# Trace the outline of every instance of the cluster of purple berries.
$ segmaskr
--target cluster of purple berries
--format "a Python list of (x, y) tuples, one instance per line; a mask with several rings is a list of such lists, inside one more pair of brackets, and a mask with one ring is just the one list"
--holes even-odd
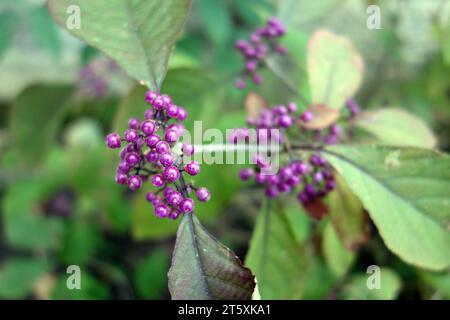
[[(258, 29), (251, 34), (249, 41), (243, 40), (237, 40), (235, 48), (245, 57), (245, 69), (242, 75), (253, 80), (254, 84), (258, 85), (263, 82), (263, 78), (259, 72), (258, 74), (258, 69), (264, 65), (264, 60), (268, 54), (275, 52), (282, 55), (286, 54), (287, 50), (285, 47), (278, 43), (278, 38), (285, 34), (285, 29), (282, 23), (278, 19), (271, 17), (268, 21), (266, 26)], [(236, 87), (239, 89), (243, 89), (247, 82), (241, 78), (236, 80)]]
[(183, 176), (184, 172), (193, 177), (200, 173), (200, 165), (194, 161), (186, 162), (184, 156), (189, 157), (194, 153), (194, 147), (189, 144), (182, 144), (182, 153), (176, 154), (171, 150), (184, 132), (184, 127), (181, 123), (187, 118), (187, 111), (183, 108), (174, 104), (171, 97), (167, 95), (162, 95), (149, 91), (144, 98), (151, 107), (145, 112), (143, 122), (133, 117), (128, 121), (129, 128), (124, 133), (123, 138), (116, 133), (108, 134), (105, 140), (108, 147), (114, 149), (122, 147), (122, 143), (126, 144), (120, 151), (120, 161), (117, 169), (115, 181), (119, 184), (127, 184), (132, 191), (140, 188), (144, 181), (150, 180), (151, 184), (159, 190), (157, 192), (147, 192), (146, 199), (153, 204), (155, 215), (162, 218), (168, 217), (175, 220), (181, 213), (191, 213), (194, 209), (194, 201), (189, 196), (191, 190), (195, 190), (197, 198), (201, 203), (210, 200), (210, 192), (205, 188), (195, 188), (191, 185), (187, 185)]
[[(253, 177), (255, 182), (259, 185), (264, 185), (266, 196), (272, 198), (284, 193), (298, 192), (296, 197), (305, 207), (316, 200), (324, 197), (335, 188), (335, 182), (330, 165), (318, 152), (309, 157), (308, 161), (297, 159), (294, 160), (294, 155), (290, 155), (288, 163), (280, 168), (277, 174), (268, 175), (266, 169), (269, 165), (261, 154), (257, 154), (253, 160), (254, 168), (246, 168), (240, 171), (240, 178), (245, 181)], [(274, 139), (282, 145), (285, 141), (284, 135), (286, 130), (293, 125), (296, 117), (302, 121), (309, 122), (313, 120), (314, 115), (309, 111), (305, 111), (298, 116), (293, 115), (297, 110), (297, 106), (294, 102), (286, 105), (279, 105), (272, 108), (265, 108), (261, 110), (257, 118), (247, 118), (247, 125), (256, 128), (257, 144), (264, 143), (270, 139)], [(327, 144), (335, 143), (339, 140), (341, 132), (338, 125), (335, 124), (327, 129), (327, 135), (319, 137), (324, 141), (319, 141), (318, 136), (314, 137), (319, 144), (326, 140)], [(236, 143), (239, 141), (243, 141), (247, 142), (250, 130), (249, 128), (239, 128), (234, 131), (229, 142)], [(316, 134), (321, 132), (317, 130)]]
[[(287, 129), (294, 124), (294, 114), (297, 110), (297, 105), (294, 103), (290, 103), (286, 105), (279, 105), (272, 108), (265, 108), (261, 109), (257, 118), (251, 117), (247, 117), (247, 125), (255, 128), (257, 143), (266, 143), (269, 141), (274, 141), (282, 144), (284, 141), (283, 129)], [(243, 142), (250, 138), (250, 130), (247, 128), (236, 128), (228, 138), (229, 142), (236, 144), (240, 141)]]
[(314, 143), (314, 144), (323, 145), (331, 145), (338, 144), (341, 140), (342, 134), (342, 130), (341, 126), (336, 123), (335, 123), (326, 128), (319, 130), (313, 130), (313, 131), (302, 129), (302, 132), (306, 135), (310, 135)]
[(278, 196), (283, 193), (297, 192), (297, 199), (305, 206), (320, 198), (324, 197), (335, 188), (335, 182), (329, 163), (318, 153), (310, 156), (308, 161), (298, 160), (300, 159), (293, 160), (281, 167), (277, 174), (271, 175), (265, 175), (260, 172), (264, 165), (264, 161), (257, 162), (255, 168), (246, 168), (241, 170), (239, 174), (241, 179), (246, 181), (253, 177), (256, 183), (265, 187), (265, 193), (267, 197), (273, 198)]

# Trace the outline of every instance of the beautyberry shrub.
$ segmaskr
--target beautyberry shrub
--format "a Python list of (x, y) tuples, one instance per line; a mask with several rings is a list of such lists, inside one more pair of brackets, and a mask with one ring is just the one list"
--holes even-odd
[(147, 192), (145, 199), (153, 205), (155, 216), (163, 218), (175, 219), (182, 214), (192, 213), (194, 209), (194, 201), (190, 196), (192, 190), (196, 191), (196, 196), (199, 202), (208, 202), (211, 196), (209, 190), (203, 187), (197, 189), (186, 183), (183, 173), (193, 176), (200, 173), (200, 165), (193, 161), (185, 164), (185, 157), (191, 156), (194, 152), (194, 146), (187, 144), (183, 144), (180, 152), (174, 152), (175, 147), (184, 131), (183, 121), (187, 118), (188, 114), (184, 108), (176, 105), (168, 95), (161, 95), (155, 92), (150, 91), (146, 93), (145, 100), (151, 106), (145, 112), (143, 121), (136, 118), (131, 118), (128, 123), (129, 128), (124, 132), (123, 137), (116, 133), (107, 134), (105, 141), (107, 146), (112, 149), (122, 148), (119, 154), (120, 158), (115, 179), (118, 184), (127, 185), (130, 190), (139, 190), (147, 181), (157, 190)]

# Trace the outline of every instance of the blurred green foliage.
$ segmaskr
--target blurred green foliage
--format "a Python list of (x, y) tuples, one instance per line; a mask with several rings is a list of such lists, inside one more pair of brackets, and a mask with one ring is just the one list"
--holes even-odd
[[(167, 273), (174, 236), (178, 223), (155, 218), (141, 193), (133, 194), (116, 185), (112, 179), (117, 156), (104, 147), (103, 136), (112, 130), (123, 131), (129, 117), (142, 115), (145, 109), (144, 88), (133, 81), (95, 49), (75, 40), (53, 22), (41, 0), (0, 1), (0, 298), (67, 299), (158, 299), (167, 298)], [(348, 37), (364, 58), (366, 69), (364, 83), (356, 97), (364, 110), (393, 106), (410, 111), (425, 121), (433, 129), (440, 149), (450, 151), (450, 2), (445, 0), (414, 1), (304, 0), (196, 0), (184, 32), (176, 43), (162, 91), (171, 95), (187, 109), (192, 120), (202, 120), (204, 128), (226, 129), (245, 125), (244, 93), (233, 89), (234, 76), (241, 66), (241, 61), (233, 49), (235, 40), (248, 34), (273, 14), (286, 21), (289, 32), (282, 42), (289, 48), (289, 63), (280, 66), (306, 97), (312, 96), (306, 78), (306, 53), (308, 40), (314, 29), (327, 28)], [(279, 288), (274, 287), (259, 288), (260, 292), (282, 291), (289, 298), (321, 299), (326, 298), (368, 299), (420, 298), (450, 299), (448, 273), (429, 272), (406, 265), (388, 251), (372, 226), (370, 240), (356, 253), (347, 251), (339, 242), (327, 219), (319, 223), (310, 220), (300, 207), (290, 208), (270, 228), (277, 228), (284, 245), (294, 252), (293, 265), (282, 266), (299, 273), (291, 287)], [(198, 217), (241, 257), (245, 256), (254, 226), (262, 228), (263, 222), (258, 214), (261, 202), (252, 190), (237, 179), (238, 165), (205, 166), (195, 183), (206, 186), (212, 191), (213, 201), (198, 206)], [(303, 110), (306, 106), (268, 74), (264, 74), (265, 81), (261, 88), (249, 87), (261, 93), (272, 104), (295, 100)], [(370, 292), (365, 288), (366, 267), (371, 264), (381, 265), (386, 276), (382, 291)], [(380, 5), (382, 14), (382, 30), (366, 29), (366, 7), (373, 3)], [(71, 264), (80, 265), (82, 272), (82, 290), (68, 290), (66, 267)], [(100, 95), (86, 94), (84, 78), (80, 74), (88, 68), (94, 69), (95, 81), (88, 87), (98, 93), (101, 84), (106, 88)], [(248, 256), (248, 264), (257, 264), (263, 249)], [(292, 230), (285, 231), (284, 218), (290, 221)], [(277, 266), (276, 254), (269, 267)]]

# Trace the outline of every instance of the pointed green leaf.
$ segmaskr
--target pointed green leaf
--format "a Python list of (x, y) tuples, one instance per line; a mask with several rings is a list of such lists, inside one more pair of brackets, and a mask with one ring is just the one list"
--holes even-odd
[(13, 140), (13, 144), (16, 150), (20, 155), (23, 162), (31, 165), (35, 165), (44, 158), (52, 144), (55, 142), (57, 130), (68, 107), (67, 101), (72, 91), (71, 86), (60, 85), (56, 86), (38, 85), (34, 85), (25, 89), (17, 98), (13, 104), (11, 118), (11, 131)]
[(191, 5), (191, 0), (95, 0), (48, 0), (49, 9), (53, 17), (62, 27), (67, 28), (67, 21), (71, 21), (75, 13), (71, 11), (67, 12), (69, 7), (78, 6), (80, 11), (80, 29), (72, 26), (67, 30), (92, 46), (102, 50), (105, 54), (113, 59), (134, 78), (144, 83), (152, 90), (159, 89), (166, 73), (168, 60), (174, 44), (183, 27)]
[(368, 239), (369, 235), (368, 217), (360, 201), (343, 180), (341, 176), (336, 175), (336, 188), (334, 192), (330, 193), (329, 198), (329, 215), (338, 236), (345, 248), (349, 250), (355, 251)]
[[(262, 299), (297, 299), (301, 297), (303, 288), (304, 276), (306, 267), (305, 252), (303, 247), (299, 242), (290, 224), (292, 220), (287, 217), (288, 213), (281, 207), (279, 203), (270, 203), (264, 205), (258, 217), (246, 259), (246, 263), (255, 274), (257, 280), (259, 292)], [(302, 210), (299, 205), (288, 208), (294, 214), (300, 215), (305, 214)]]
[(323, 30), (319, 30), (312, 35), (308, 45), (308, 56), (307, 69), (311, 90), (313, 103), (322, 103), (331, 108), (338, 109), (342, 107), (347, 99), (355, 94), (361, 84), (363, 77), (364, 66), (362, 58), (353, 45), (347, 38), (339, 36), (329, 31)]
[(172, 298), (176, 300), (183, 299), (205, 300), (216, 299), (227, 299), (231, 300), (250, 299), (255, 286), (254, 278), (249, 269), (245, 268), (236, 255), (229, 249), (219, 242), (208, 233), (193, 214), (186, 214), (182, 219), (178, 229), (177, 238), (173, 254), (171, 267), (168, 274), (169, 282), (169, 288)]
[(449, 230), (450, 220), (450, 157), (434, 151), (414, 148), (402, 148), (359, 146), (332, 146), (325, 150), (326, 157), (342, 176), (352, 190), (360, 199), (364, 207), (368, 211), (387, 247), (407, 262), (425, 268), (436, 270), (444, 269), (450, 266), (450, 234)]
[(332, 224), (328, 222), (325, 227), (323, 232), (322, 247), (322, 251), (326, 262), (329, 268), (333, 274), (340, 277), (345, 275), (353, 263), (355, 259), (355, 253), (348, 250), (343, 246)]
[(433, 148), (436, 144), (436, 138), (428, 126), (419, 118), (401, 109), (395, 108), (386, 108), (370, 112), (361, 113), (355, 120), (355, 125), (367, 131), (372, 134), (383, 144), (397, 146), (414, 146), (428, 148)]

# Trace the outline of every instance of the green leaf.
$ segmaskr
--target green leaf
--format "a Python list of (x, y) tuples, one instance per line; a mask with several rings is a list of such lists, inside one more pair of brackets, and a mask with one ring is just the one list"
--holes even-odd
[(0, 297), (8, 299), (22, 299), (27, 297), (31, 292), (36, 281), (48, 271), (49, 267), (49, 263), (43, 259), (31, 258), (16, 258), (5, 261), (0, 268)]
[(431, 299), (437, 298), (450, 299), (450, 273), (447, 271), (442, 273), (428, 272), (422, 272), (420, 275), (424, 282), (430, 286), (433, 290)]
[(165, 289), (167, 284), (166, 275), (169, 262), (169, 256), (166, 250), (158, 249), (153, 251), (137, 265), (134, 275), (134, 280), (135, 286), (140, 297), (147, 299), (155, 299), (160, 298)]
[(210, 0), (206, 1), (197, 1), (198, 11), (201, 21), (203, 25), (203, 29), (214, 44), (216, 46), (226, 46), (230, 37), (232, 29), (230, 10), (226, 1), (220, 0)]
[[(246, 263), (255, 274), (257, 281), (259, 292), (262, 299), (297, 299), (301, 297), (302, 293), (306, 263), (304, 249), (298, 240), (288, 220), (286, 212), (279, 203), (270, 203), (264, 205), (258, 217), (250, 244), (249, 251), (246, 258)], [(290, 207), (289, 210), (294, 210), (294, 214), (304, 214), (298, 205), (295, 207)]]
[(18, 25), (19, 25), (20, 21), (19, 17), (13, 12), (2, 12), (0, 15), (0, 60), (3, 55), (11, 45)]
[(348, 250), (356, 251), (360, 246), (368, 240), (369, 236), (368, 215), (364, 213), (364, 209), (360, 201), (344, 181), (341, 176), (336, 175), (336, 188), (334, 192), (330, 193), (329, 198), (329, 215), (338, 236), (344, 246)]
[(69, 265), (72, 264), (81, 265), (87, 262), (94, 254), (100, 239), (99, 234), (98, 226), (92, 223), (90, 224), (79, 221), (72, 221), (66, 228), (64, 236), (62, 240), (62, 245), (60, 257), (62, 261)]
[(255, 285), (254, 278), (249, 269), (245, 268), (236, 255), (229, 249), (220, 243), (208, 233), (193, 214), (188, 214), (183, 216), (182, 220), (179, 226), (177, 237), (172, 259), (172, 264), (168, 274), (169, 282), (169, 290), (173, 299), (193, 299), (198, 300), (221, 299), (233, 300), (250, 299)]
[(17, 97), (12, 106), (11, 123), (10, 127), (15, 149), (19, 154), (23, 162), (31, 166), (36, 166), (45, 156), (56, 139), (56, 134), (68, 106), (67, 101), (72, 91), (71, 87), (63, 85), (54, 86), (40, 85), (34, 85), (27, 88)]
[(428, 148), (433, 148), (436, 144), (436, 139), (433, 133), (421, 119), (401, 109), (393, 108), (387, 108), (369, 112), (361, 113), (355, 120), (355, 125), (367, 131), (375, 136), (381, 144), (397, 146), (414, 146)]
[(308, 45), (308, 53), (307, 70), (310, 84), (313, 103), (323, 103), (331, 108), (340, 109), (344, 104), (347, 99), (355, 94), (360, 86), (363, 78), (364, 64), (362, 58), (357, 51), (351, 42), (346, 38), (325, 30), (319, 30), (312, 35)]
[(448, 229), (450, 218), (449, 202), (450, 182), (450, 157), (434, 151), (414, 148), (402, 148), (357, 146), (332, 146), (325, 150), (326, 157), (342, 176), (352, 190), (359, 198), (377, 227), (380, 234), (388, 248), (407, 262), (425, 268), (436, 270), (444, 269), (450, 266), (450, 233)]
[(2, 208), (2, 215), (6, 239), (9, 244), (21, 249), (37, 249), (41, 250), (55, 247), (58, 242), (58, 238), (60, 231), (58, 221), (45, 218), (42, 213), (38, 211), (49, 192), (55, 186), (48, 186), (45, 184), (53, 184), (52, 177), (46, 175), (46, 179), (41, 179), (17, 181), (9, 187), (5, 195)]
[(340, 277), (344, 276), (352, 265), (355, 259), (355, 255), (353, 252), (349, 251), (343, 246), (338, 237), (336, 232), (333, 227), (332, 223), (327, 223), (325, 227), (323, 232), (322, 247), (322, 251), (326, 262), (329, 268), (333, 274)]
[(393, 271), (387, 268), (380, 268), (380, 289), (375, 288), (371, 289), (368, 288), (368, 278), (375, 276), (375, 274), (359, 275), (353, 276), (349, 282), (342, 288), (342, 298), (350, 300), (388, 300), (395, 299), (397, 296), (401, 286), (401, 281), (398, 275)]
[(69, 6), (77, 5), (80, 9), (80, 28), (74, 28), (68, 31), (86, 42), (90, 45), (99, 49), (114, 60), (134, 78), (146, 84), (150, 89), (155, 90), (159, 89), (166, 73), (168, 60), (174, 44), (183, 27), (191, 5), (191, 0), (99, 0), (95, 1), (87, 0), (48, 0), (49, 9), (52, 15), (61, 26), (66, 28), (66, 20), (70, 19), (70, 15), (66, 11)]
[(330, 270), (323, 261), (321, 256), (314, 252), (310, 245), (308, 252), (308, 267), (304, 275), (305, 279), (303, 292), (302, 299), (308, 300), (312, 300), (327, 299), (335, 286), (338, 279)]
[(43, 48), (48, 50), (55, 58), (59, 58), (61, 51), (61, 43), (59, 39), (58, 32), (55, 24), (49, 15), (48, 11), (45, 6), (40, 6), (33, 10), (29, 19), (31, 33), (38, 45)]

